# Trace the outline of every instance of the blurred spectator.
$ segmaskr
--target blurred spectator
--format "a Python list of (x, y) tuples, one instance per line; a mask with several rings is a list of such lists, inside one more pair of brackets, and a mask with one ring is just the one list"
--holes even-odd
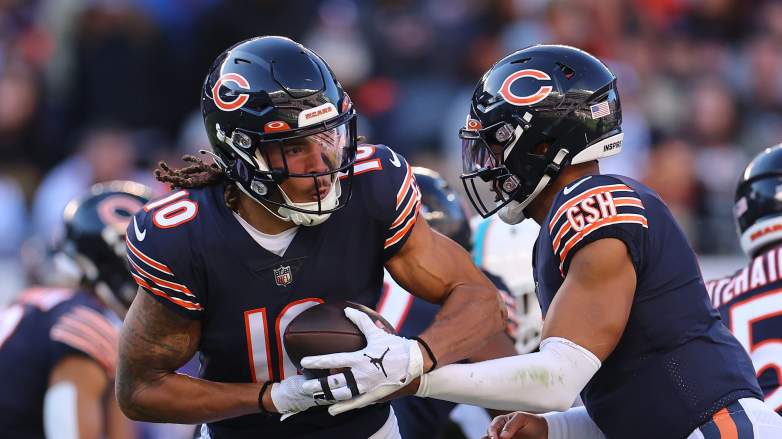
[(147, 183), (149, 179), (138, 176), (135, 167), (135, 151), (129, 133), (123, 129), (112, 127), (102, 127), (88, 130), (77, 152), (50, 171), (42, 181), (33, 201), (33, 231), (47, 243), (58, 234), (62, 211), (69, 200), (85, 192), (93, 183), (112, 180), (129, 179)]
[[(16, 225), (30, 204), (33, 208), (31, 232), (50, 236), (63, 201), (98, 178), (140, 172), (149, 182), (152, 166), (162, 157), (169, 159), (205, 146), (202, 126), (186, 122), (199, 103), (198, 90), (213, 56), (239, 40), (256, 35), (281, 34), (310, 44), (338, 70), (360, 113), (359, 130), (371, 142), (387, 143), (414, 161), (427, 160), (459, 187), (460, 143), (455, 133), (464, 122), (467, 100), (482, 72), (505, 53), (536, 43), (572, 44), (603, 56), (618, 75), (622, 94), (626, 153), (603, 163), (603, 171), (623, 173), (652, 181), (691, 233), (690, 237), (701, 252), (716, 253), (734, 252), (730, 207), (735, 176), (747, 158), (766, 145), (782, 142), (782, 27), (782, 2), (771, 0), (486, 0), (431, 0), (411, 1), (305, 0), (297, 2), (224, 0), (104, 0), (32, 1), (0, 0), (0, 153), (4, 154), (0, 182), (0, 208), (14, 213), (6, 223)], [(90, 127), (111, 125), (127, 127), (128, 133), (100, 137)], [(684, 188), (677, 192), (669, 179), (680, 179)], [(85, 146), (98, 136), (101, 147)]]
[(705, 187), (705, 215), (698, 230), (700, 237), (698, 241), (700, 249), (707, 252), (723, 252), (736, 247), (723, 239), (714, 239), (715, 236), (726, 236), (733, 232), (732, 210), (735, 181), (748, 160), (748, 155), (733, 142), (733, 136), (737, 129), (739, 121), (736, 115), (736, 104), (730, 91), (725, 83), (716, 78), (705, 78), (696, 84), (691, 96), (690, 127), (689, 137), (697, 147), (695, 169), (696, 175)]
[(689, 236), (693, 236), (697, 228), (695, 213), (701, 188), (696, 176), (693, 171), (695, 164), (695, 155), (693, 146), (681, 139), (670, 138), (655, 146), (650, 155), (643, 182), (658, 193), (665, 201), (677, 221)]

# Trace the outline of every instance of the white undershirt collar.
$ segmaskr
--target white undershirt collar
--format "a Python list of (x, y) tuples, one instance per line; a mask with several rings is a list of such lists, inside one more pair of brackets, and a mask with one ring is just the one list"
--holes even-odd
[(298, 226), (288, 229), (278, 234), (273, 235), (264, 233), (255, 228), (234, 211), (232, 213), (239, 223), (256, 242), (262, 247), (270, 252), (282, 257), (285, 253), (290, 244), (294, 238), (300, 226)]

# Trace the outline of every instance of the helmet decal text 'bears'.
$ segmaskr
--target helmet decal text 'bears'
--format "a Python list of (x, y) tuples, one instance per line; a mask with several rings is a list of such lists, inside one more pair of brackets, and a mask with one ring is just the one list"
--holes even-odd
[(249, 82), (241, 75), (237, 73), (229, 73), (220, 77), (215, 83), (212, 89), (212, 96), (215, 103), (218, 108), (224, 111), (233, 111), (238, 109), (245, 105), (249, 99), (249, 94), (243, 93), (239, 94), (236, 98), (230, 101), (226, 101), (221, 98), (219, 94), (220, 87), (226, 83), (231, 82), (244, 89), (249, 91), (250, 87)]
[(518, 80), (524, 78), (532, 78), (540, 81), (547, 80), (551, 80), (550, 76), (544, 72), (534, 69), (527, 69), (515, 72), (507, 77), (502, 84), (499, 93), (505, 101), (513, 105), (520, 106), (532, 105), (545, 99), (553, 90), (553, 86), (540, 86), (537, 91), (529, 95), (523, 96), (518, 96), (511, 91), (512, 85)]

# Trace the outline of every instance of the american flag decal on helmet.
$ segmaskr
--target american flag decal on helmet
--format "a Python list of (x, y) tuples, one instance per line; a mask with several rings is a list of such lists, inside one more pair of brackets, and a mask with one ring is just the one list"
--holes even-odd
[(598, 119), (602, 117), (607, 116), (611, 114), (610, 107), (608, 101), (603, 101), (603, 102), (590, 106), (591, 115), (592, 119)]

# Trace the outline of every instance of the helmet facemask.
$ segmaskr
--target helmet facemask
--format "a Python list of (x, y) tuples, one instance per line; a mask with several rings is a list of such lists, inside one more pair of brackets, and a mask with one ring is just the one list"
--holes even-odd
[(544, 144), (550, 144), (548, 139), (541, 135), (535, 136), (531, 133), (525, 133), (522, 121), (515, 121), (516, 125), (502, 121), (485, 128), (475, 129), (469, 128), (481, 126), (477, 120), (468, 118), (467, 128), (460, 130), (463, 147), (462, 151), (464, 171), (461, 177), (466, 191), (471, 202), (480, 215), (485, 218), (499, 211), (501, 219), (506, 223), (515, 224), (525, 219), (523, 211), (559, 172), (560, 167), (569, 152), (565, 149), (549, 148), (538, 148)]
[[(352, 191), (352, 178), (357, 146), (357, 140), (354, 113), (348, 113), (332, 121), (275, 135), (262, 134), (236, 129), (230, 138), (220, 139), (235, 151), (241, 159), (226, 165), (228, 177), (237, 182), (238, 188), (265, 207), (276, 217), (299, 225), (312, 226), (322, 223), (334, 212), (345, 205)], [(342, 199), (343, 190), (342, 183), (346, 185), (346, 198)]]

